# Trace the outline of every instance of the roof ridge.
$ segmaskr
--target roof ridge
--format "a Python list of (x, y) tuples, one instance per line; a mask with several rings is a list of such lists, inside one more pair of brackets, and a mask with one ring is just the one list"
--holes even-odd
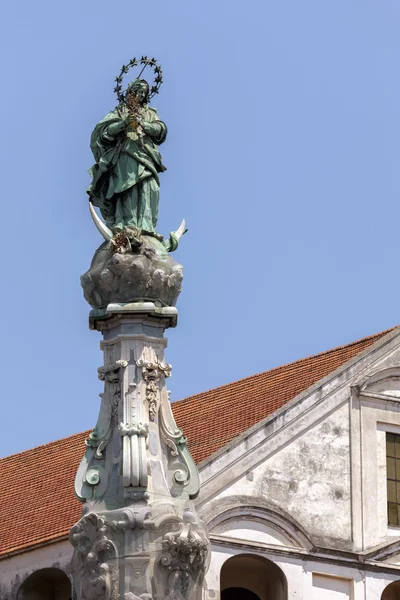
[(349, 348), (361, 343), (366, 342), (374, 338), (379, 338), (394, 330), (397, 326), (393, 327), (378, 333), (370, 335), (355, 341), (345, 344), (305, 357), (274, 367), (265, 371), (237, 379), (225, 384), (202, 391), (182, 399), (177, 400), (173, 402), (174, 405), (183, 403), (213, 391), (216, 391), (241, 382), (246, 381), (286, 368), (290, 366), (304, 363), (306, 361), (313, 359), (332, 353), (336, 352), (345, 348)]

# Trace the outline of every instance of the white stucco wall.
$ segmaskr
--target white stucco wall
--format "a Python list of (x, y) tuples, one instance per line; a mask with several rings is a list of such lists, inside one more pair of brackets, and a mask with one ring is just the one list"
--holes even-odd
[(347, 540), (351, 540), (351, 502), (349, 416), (349, 403), (347, 402), (325, 418), (322, 422), (318, 422), (304, 433), (293, 439), (291, 443), (278, 450), (264, 462), (231, 485), (222, 490), (218, 496), (222, 498), (233, 495), (259, 496), (286, 511), (309, 531), (318, 536), (325, 536)]
[(60, 542), (38, 548), (34, 550), (9, 557), (0, 561), (0, 600), (15, 600), (19, 588), (29, 575), (40, 569), (49, 568), (58, 568), (67, 573), (67, 568), (72, 556), (72, 547), (68, 541), (62, 541)]
[[(255, 552), (247, 549), (246, 554), (260, 555), (271, 561), (283, 571), (287, 584), (287, 600), (381, 600), (381, 596), (386, 587), (392, 582), (400, 579), (400, 569), (398, 574), (364, 572), (357, 568), (352, 568), (342, 564), (333, 564), (329, 562), (314, 561), (307, 557), (302, 558), (282, 557), (272, 551)], [(205, 600), (220, 600), (220, 579), (221, 569), (226, 561), (233, 556), (239, 555), (243, 550), (213, 545), (212, 560), (206, 579)], [(277, 600), (273, 597), (266, 600)]]

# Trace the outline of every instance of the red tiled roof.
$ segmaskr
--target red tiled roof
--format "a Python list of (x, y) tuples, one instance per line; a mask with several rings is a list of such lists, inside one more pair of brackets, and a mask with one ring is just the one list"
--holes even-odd
[[(386, 331), (340, 347), (282, 366), (188, 398), (172, 404), (176, 421), (188, 437), (190, 450), (196, 462), (200, 462), (224, 446), (234, 438), (275, 411), (297, 395), (360, 353), (389, 332)], [(73, 485), (75, 474), (84, 451), (84, 440), (89, 432), (84, 432), (0, 460), (0, 557), (58, 539), (67, 535), (71, 527), (80, 517), (81, 505), (74, 496)]]

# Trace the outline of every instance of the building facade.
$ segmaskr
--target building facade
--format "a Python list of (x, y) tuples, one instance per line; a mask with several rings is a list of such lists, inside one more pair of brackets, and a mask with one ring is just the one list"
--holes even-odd
[[(188, 436), (191, 452), (199, 467), (202, 485), (196, 509), (209, 528), (212, 550), (204, 591), (204, 600), (391, 600), (400, 598), (400, 327), (359, 341), (187, 399), (173, 404), (175, 419)], [(72, 556), (72, 547), (68, 540), (69, 529), (79, 517), (81, 507), (73, 496), (73, 479), (84, 448), (85, 433), (0, 460), (0, 600), (68, 600), (73, 597), (68, 566)]]

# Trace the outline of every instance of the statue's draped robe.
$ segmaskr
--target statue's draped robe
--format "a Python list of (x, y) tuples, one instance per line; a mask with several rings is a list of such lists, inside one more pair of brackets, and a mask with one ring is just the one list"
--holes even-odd
[(88, 191), (94, 205), (98, 206), (108, 226), (115, 231), (122, 231), (125, 227), (141, 229), (146, 232), (156, 232), (160, 188), (158, 173), (165, 170), (157, 146), (165, 141), (167, 133), (166, 125), (158, 117), (155, 109), (147, 106), (142, 108), (143, 128), (145, 134), (141, 142), (135, 130), (123, 128), (119, 133), (113, 134), (119, 123), (122, 127), (122, 118), (128, 115), (127, 107), (121, 107), (111, 112), (97, 124), (92, 134), (90, 144), (96, 163), (89, 171), (93, 179)]

